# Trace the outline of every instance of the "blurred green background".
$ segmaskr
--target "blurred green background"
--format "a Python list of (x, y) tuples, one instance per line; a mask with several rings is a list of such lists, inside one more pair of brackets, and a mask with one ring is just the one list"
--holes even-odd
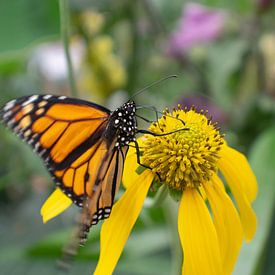
[[(259, 181), (259, 195), (254, 205), (258, 218), (258, 230), (253, 242), (244, 245), (235, 270), (235, 274), (249, 275), (275, 274), (274, 250), (275, 240), (275, 219), (274, 215), (275, 185), (275, 1), (269, 0), (209, 0), (189, 2), (181, 0), (151, 0), (129, 1), (123, 0), (111, 1), (76, 0), (70, 1), (71, 37), (70, 44), (78, 97), (102, 104), (112, 109), (126, 101), (131, 94), (151, 83), (166, 76), (176, 74), (178, 78), (165, 81), (134, 98), (138, 104), (154, 105), (160, 111), (165, 107), (172, 107), (178, 104), (208, 109), (214, 120), (218, 122), (230, 145), (247, 154)], [(60, 257), (62, 248), (69, 238), (74, 225), (74, 217), (78, 210), (75, 206), (44, 226), (39, 213), (41, 206), (54, 187), (49, 176), (38, 157), (23, 143), (1, 126), (0, 135), (0, 274), (63, 274), (56, 268), (56, 262)], [(1, 105), (12, 98), (35, 93), (70, 95), (70, 90), (60, 31), (60, 19), (59, 4), (57, 0), (40, 1), (30, 0), (5, 0), (0, 2), (0, 69)], [(175, 207), (174, 217), (161, 206), (154, 209), (144, 209), (127, 244), (114, 274), (137, 275), (171, 274), (173, 263), (173, 244), (169, 225), (178, 215)], [(99, 251), (99, 226), (93, 228), (87, 245), (81, 249), (68, 274), (91, 274), (96, 264)], [(147, 118), (154, 117), (153, 113), (145, 112)], [(142, 123), (139, 127), (148, 127)]]

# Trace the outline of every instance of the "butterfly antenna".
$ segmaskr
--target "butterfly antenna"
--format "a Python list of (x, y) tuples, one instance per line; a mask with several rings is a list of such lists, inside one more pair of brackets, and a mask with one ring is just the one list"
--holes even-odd
[(140, 90), (139, 90), (132, 95), (129, 99), (132, 99), (143, 92), (148, 89), (165, 81), (172, 78), (176, 78), (179, 76), (175, 75), (169, 75), (169, 76), (162, 78), (146, 86)]

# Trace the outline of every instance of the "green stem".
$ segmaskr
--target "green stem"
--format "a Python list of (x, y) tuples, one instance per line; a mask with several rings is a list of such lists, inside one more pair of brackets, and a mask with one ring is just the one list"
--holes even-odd
[[(175, 58), (175, 59), (183, 69), (187, 70), (190, 74), (192, 78), (194, 78), (193, 82), (197, 85), (199, 90), (204, 92), (206, 95), (210, 95), (210, 89), (206, 74), (204, 72), (200, 67), (189, 58), (187, 58), (181, 54)], [(169, 36), (169, 34), (165, 27), (165, 25), (157, 9), (153, 3), (153, 2), (148, 0), (147, 0), (140, 1), (143, 3), (143, 7), (148, 16), (148, 19), (151, 24), (152, 25), (155, 36), (162, 34), (164, 39), (168, 40)], [(156, 36), (155, 39), (157, 38)]]
[(64, 46), (66, 60), (67, 62), (68, 71), (69, 83), (70, 81), (71, 94), (73, 97), (77, 97), (78, 93), (77, 92), (76, 85), (74, 77), (72, 62), (70, 54), (69, 46), (70, 30), (69, 28), (70, 24), (69, 7), (68, 0), (59, 0), (60, 16), (61, 34)]
[(171, 197), (167, 196), (166, 200), (164, 201), (163, 206), (164, 211), (166, 220), (169, 227), (171, 243), (172, 265), (171, 275), (181, 275), (182, 273), (182, 269), (183, 255), (178, 233), (178, 217), (177, 213), (178, 205)]
[(140, 73), (141, 55), (140, 57), (141, 51), (141, 40), (140, 35), (138, 29), (138, 17), (137, 13), (138, 7), (138, 1), (134, 2), (135, 1), (129, 1), (129, 4), (127, 5), (127, 9), (126, 11), (128, 15), (128, 18), (131, 30), (131, 57), (129, 61), (127, 70), (128, 72), (128, 83), (126, 89), (128, 92), (133, 93), (136, 87), (136, 85), (138, 81)]
[(159, 189), (155, 196), (152, 198), (146, 198), (146, 199), (144, 203), (144, 207), (149, 208), (154, 208), (159, 206), (163, 201), (166, 197), (168, 193), (168, 189), (166, 185), (162, 185)]

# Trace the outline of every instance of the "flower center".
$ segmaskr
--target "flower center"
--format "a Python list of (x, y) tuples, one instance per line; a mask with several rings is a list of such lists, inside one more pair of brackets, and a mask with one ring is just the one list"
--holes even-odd
[[(195, 109), (188, 110), (186, 109), (182, 110), (179, 105), (178, 110), (174, 110), (171, 114), (167, 109), (157, 123), (153, 123), (149, 128), (151, 132), (159, 133), (172, 133), (163, 136), (159, 136), (145, 135), (142, 144), (142, 163), (148, 166), (158, 175), (160, 180), (165, 183), (171, 188), (181, 191), (188, 187), (194, 188), (198, 187), (201, 183), (210, 179), (213, 173), (217, 172), (217, 161), (219, 157), (219, 150), (224, 141), (222, 136), (219, 131), (209, 118), (206, 117), (206, 112), (197, 113)], [(174, 130), (184, 129), (173, 133)]]

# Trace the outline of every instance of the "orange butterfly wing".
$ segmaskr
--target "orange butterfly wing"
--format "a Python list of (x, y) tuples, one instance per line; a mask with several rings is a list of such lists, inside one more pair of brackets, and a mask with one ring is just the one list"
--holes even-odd
[(107, 109), (99, 105), (81, 100), (68, 98), (63, 96), (41, 95), (33, 95), (8, 102), (1, 110), (2, 119), (7, 126), (24, 140), (31, 145), (44, 161), (56, 184), (74, 203), (83, 208), (80, 232), (83, 241), (91, 225), (96, 224), (100, 220), (107, 218), (110, 214), (115, 195), (120, 185), (129, 142), (133, 141), (136, 129), (135, 110), (134, 102), (126, 103), (112, 113)]
[(110, 112), (109, 110), (101, 106), (86, 101), (61, 97), (46, 95), (32, 95), (34, 96), (24, 97), (9, 102), (2, 108), (2, 118), (5, 124), (24, 140), (32, 146), (34, 150), (41, 156), (57, 185), (77, 204), (82, 206), (84, 197), (90, 193), (85, 187), (88, 178), (87, 173), (88, 169), (91, 169), (90, 164), (93, 163), (93, 171), (100, 159), (101, 154), (95, 153), (99, 151), (104, 154), (108, 149), (103, 143), (102, 136), (106, 128)]

